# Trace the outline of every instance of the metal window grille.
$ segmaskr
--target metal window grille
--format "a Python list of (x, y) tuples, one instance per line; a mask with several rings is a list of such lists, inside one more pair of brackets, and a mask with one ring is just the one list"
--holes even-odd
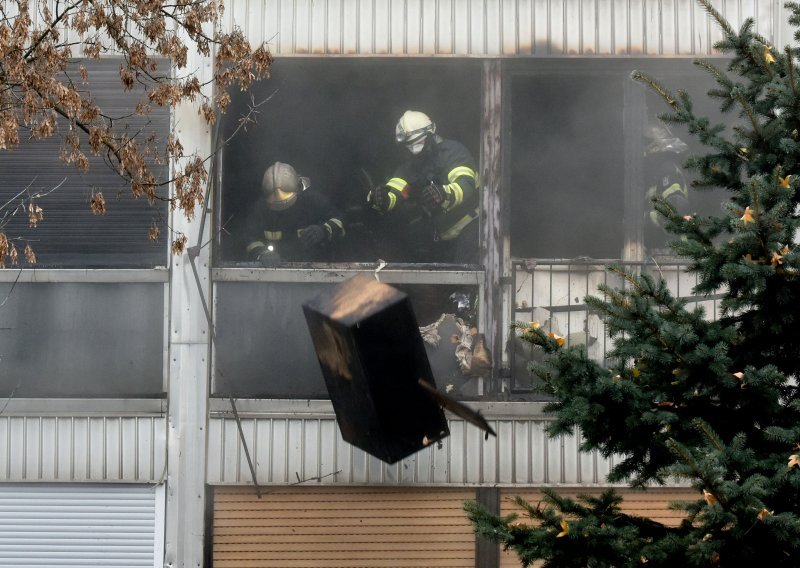
[[(602, 315), (588, 306), (585, 301), (586, 296), (600, 296), (598, 285), (620, 288), (626, 284), (621, 277), (607, 270), (608, 264), (612, 263), (632, 272), (649, 274), (655, 278), (662, 278), (674, 296), (689, 300), (688, 309), (702, 306), (708, 319), (718, 318), (720, 297), (716, 295), (700, 296), (693, 294), (699, 279), (697, 275), (689, 273), (685, 262), (671, 261), (662, 263), (648, 262), (627, 262), (590, 259), (582, 260), (517, 260), (512, 263), (513, 295), (510, 318), (511, 322), (526, 322), (537, 321), (547, 330), (564, 337), (567, 346), (585, 345), (590, 357), (599, 362), (605, 362), (613, 343)], [(519, 339), (511, 330), (508, 342), (509, 359), (511, 366), (511, 391), (532, 392), (537, 390), (527, 370), (528, 362), (543, 359), (539, 349)]]

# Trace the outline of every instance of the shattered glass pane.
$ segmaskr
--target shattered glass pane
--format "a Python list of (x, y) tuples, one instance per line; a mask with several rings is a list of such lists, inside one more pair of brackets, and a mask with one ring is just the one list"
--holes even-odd
[[(302, 310), (302, 304), (335, 285), (330, 283), (296, 283), (218, 282), (216, 286), (216, 345), (215, 368), (212, 395), (248, 398), (312, 398), (327, 399), (328, 395)], [(491, 370), (491, 356), (477, 327), (477, 286), (403, 284), (394, 286), (407, 294), (411, 301), (438, 389), (457, 398), (470, 398), (483, 396)]]

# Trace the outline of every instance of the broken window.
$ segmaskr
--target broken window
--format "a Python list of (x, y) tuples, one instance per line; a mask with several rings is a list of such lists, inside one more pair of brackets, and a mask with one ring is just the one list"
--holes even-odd
[(691, 176), (682, 169), (696, 142), (681, 127), (666, 124), (657, 118), (670, 108), (645, 86), (630, 79), (632, 70), (643, 70), (672, 90), (686, 89), (697, 101), (698, 110), (716, 116), (715, 109), (699, 108), (708, 103), (704, 94), (714, 82), (685, 59), (661, 60), (560, 60), (556, 61), (532, 60), (511, 63), (509, 75), (511, 134), (506, 136), (510, 199), (511, 256), (515, 258), (560, 259), (580, 258), (642, 260), (646, 254), (663, 253), (668, 239), (652, 212), (651, 195), (672, 189), (669, 197), (682, 211), (702, 211), (719, 205), (719, 196), (690, 189)]
[[(304, 398), (327, 399), (328, 395), (317, 358), (302, 310), (302, 304), (333, 287), (334, 281), (318, 281), (313, 283), (218, 281), (215, 287), (215, 304), (227, 306), (225, 310), (216, 310), (216, 344), (212, 395), (242, 398)], [(413, 282), (392, 285), (409, 295), (438, 388), (454, 397), (467, 399), (483, 395), (487, 387), (485, 380), (490, 376), (491, 358), (476, 327), (478, 286), (474, 284), (413, 284), (414, 274), (409, 272), (405, 277)]]
[[(231, 93), (232, 102), (221, 122), (220, 140), (237, 133), (222, 149), (218, 218), (220, 228), (215, 260), (217, 266), (250, 266), (259, 259), (251, 252), (272, 246), (272, 255), (258, 255), (266, 262), (284, 266), (303, 262), (344, 263), (354, 262), (433, 263), (458, 261), (439, 220), (411, 199), (400, 198), (392, 210), (381, 215), (367, 203), (371, 191), (390, 182), (401, 165), (415, 157), (396, 141), (396, 124), (407, 109), (426, 113), (436, 126), (436, 134), (460, 142), (472, 156), (472, 168), (477, 169), (480, 121), (481, 62), (473, 60), (417, 60), (385, 58), (284, 58), (275, 62), (269, 79), (256, 84), (247, 93)], [(293, 176), (265, 175), (276, 161), (291, 166), (301, 183), (295, 184)], [(264, 203), (277, 180), (283, 191), (299, 189), (299, 197), (284, 195), (269, 206)], [(313, 225), (323, 226), (322, 240), (300, 237), (302, 230)], [(476, 252), (478, 248), (477, 218), (469, 227)], [(413, 180), (410, 194), (422, 190), (421, 180)], [(344, 230), (342, 239), (336, 222), (340, 220)]]
[[(684, 167), (689, 156), (701, 148), (683, 127), (662, 122), (659, 117), (670, 109), (660, 97), (630, 77), (632, 70), (641, 70), (658, 80), (670, 91), (686, 90), (695, 100), (695, 109), (715, 122), (723, 119), (704, 93), (715, 85), (709, 76), (684, 59), (570, 60), (531, 60), (509, 63), (510, 133), (505, 136), (510, 207), (509, 222), (514, 298), (513, 321), (535, 324), (564, 339), (566, 345), (584, 345), (592, 359), (603, 361), (611, 344), (599, 315), (586, 307), (585, 296), (598, 294), (597, 284), (620, 285), (596, 259), (623, 259), (632, 270), (649, 269), (658, 275), (677, 274), (684, 269), (667, 246), (671, 236), (664, 231), (662, 218), (653, 213), (652, 196), (663, 195), (680, 211), (702, 215), (718, 212), (725, 193), (720, 190), (697, 189), (691, 186), (692, 176)], [(544, 353), (510, 332), (507, 342), (512, 392), (543, 396), (540, 386), (527, 370), (530, 361), (543, 361)], [(683, 286), (678, 293), (691, 294), (690, 286)], [(717, 60), (724, 69), (725, 60)]]

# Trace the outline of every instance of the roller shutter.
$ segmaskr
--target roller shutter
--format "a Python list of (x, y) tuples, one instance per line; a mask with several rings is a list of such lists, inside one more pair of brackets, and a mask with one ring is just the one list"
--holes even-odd
[(59, 567), (63, 566), (142, 567), (153, 568), (156, 554), (156, 490), (151, 486), (111, 485), (71, 485), (0, 484), (0, 566), (7, 567), (36, 566)]
[[(167, 235), (168, 204), (160, 200), (151, 205), (147, 200), (133, 197), (128, 183), (106, 164), (104, 157), (91, 154), (87, 137), (80, 131), (81, 146), (89, 159), (90, 167), (85, 173), (59, 159), (63, 138), (69, 131), (67, 121), (59, 119), (55, 135), (43, 140), (30, 140), (28, 130), (20, 130), (20, 145), (0, 151), (0, 203), (6, 204), (2, 230), (10, 240), (15, 239), (21, 258), (26, 243), (30, 242), (37, 256), (37, 268), (147, 268), (166, 265), (168, 261), (168, 246), (164, 237), (154, 242), (148, 238), (150, 227), (157, 227), (162, 235)], [(146, 136), (155, 135), (153, 144), (162, 155), (170, 129), (169, 109), (155, 105), (148, 116), (135, 116), (136, 103), (146, 99), (140, 86), (125, 92), (120, 81), (120, 59), (74, 61), (68, 69), (74, 78), (78, 76), (77, 67), (82, 63), (88, 70), (88, 82), (79, 88), (115, 120), (115, 127), (130, 136), (141, 131), (137, 139), (143, 144)], [(27, 212), (21, 209), (36, 194), (34, 202), (43, 209), (43, 220), (35, 227), (30, 227)], [(107, 205), (107, 214), (94, 215), (88, 203), (94, 192), (102, 192)], [(157, 179), (163, 182), (169, 175), (167, 164), (150, 164)], [(162, 61), (159, 72), (169, 73), (166, 62)]]
[[(668, 508), (669, 502), (695, 500), (699, 497), (697, 492), (687, 488), (654, 488), (647, 491), (636, 491), (621, 487), (618, 491), (623, 497), (622, 510), (627, 513), (652, 519), (668, 526), (677, 526), (683, 517), (683, 513)], [(503, 489), (501, 495), (501, 514), (519, 513), (522, 517), (523, 513), (513, 502), (512, 497), (521, 496), (529, 502), (534, 504), (541, 500), (543, 496), (538, 489)], [(574, 498), (578, 495), (599, 495), (604, 488), (566, 488), (562, 491), (558, 491), (561, 495)], [(512, 551), (500, 552), (500, 568), (519, 568), (521, 564), (516, 554)]]
[(357, 487), (295, 487), (267, 490), (259, 500), (251, 488), (217, 487), (214, 492), (214, 510), (211, 531), (213, 568), (261, 568), (362, 567), (366, 568), (445, 567), (475, 567), (475, 540), (473, 530), (463, 510), (463, 501), (476, 498), (473, 489), (454, 489)]

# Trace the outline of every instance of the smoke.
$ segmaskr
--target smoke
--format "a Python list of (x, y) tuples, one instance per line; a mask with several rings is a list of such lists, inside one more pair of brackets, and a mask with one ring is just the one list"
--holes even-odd
[[(625, 137), (643, 137), (644, 132), (625, 132), (626, 116), (646, 115), (651, 122), (669, 108), (653, 95), (625, 98), (625, 83), (633, 69), (641, 69), (662, 79), (671, 88), (688, 90), (697, 102), (697, 109), (714, 116), (714, 107), (709, 105), (704, 92), (713, 85), (710, 80), (693, 67), (689, 60), (596, 60), (589, 66), (585, 60), (560, 59), (555, 66), (553, 61), (525, 61), (525, 72), (512, 75), (511, 84), (510, 211), (512, 256), (524, 258), (620, 258), (626, 234), (625, 163), (640, 156), (626, 156)], [(707, 211), (719, 202), (718, 194), (692, 195), (693, 210)], [(673, 134), (690, 144), (690, 150), (698, 150), (685, 131), (673, 126)], [(647, 211), (652, 206), (646, 202), (644, 206)], [(642, 187), (642, 200), (647, 187)]]
[[(328, 195), (345, 214), (361, 207), (370, 188), (362, 169), (374, 185), (384, 182), (409, 155), (394, 142), (394, 127), (404, 110), (423, 110), (435, 121), (440, 135), (464, 142), (477, 160), (480, 142), (482, 61), (476, 59), (300, 57), (276, 59), (270, 79), (260, 82), (247, 93), (232, 93), (233, 102), (223, 122), (223, 136), (233, 131), (251, 103), (270, 98), (259, 110), (256, 124), (250, 124), (224, 149), (221, 207), (223, 261), (237, 261), (245, 258), (241, 224), (252, 203), (261, 198), (260, 185), (264, 170), (276, 160), (292, 164), (300, 174), (311, 178), (311, 188)], [(693, 95), (698, 108), (713, 115), (716, 107), (704, 94), (712, 82), (686, 59), (615, 59), (531, 58), (505, 62), (510, 72), (503, 86), (510, 99), (502, 134), (508, 177), (502, 184), (509, 193), (512, 256), (530, 258), (619, 258), (625, 235), (625, 137), (636, 134), (624, 131), (625, 89), (631, 69), (640, 69), (659, 77), (671, 90), (686, 89)], [(719, 194), (697, 194), (692, 204), (698, 212), (718, 210)], [(668, 108), (649, 94), (641, 111), (653, 117)], [(374, 261), (375, 257), (356, 246), (340, 261)], [(685, 133), (673, 128), (673, 133), (692, 146), (693, 142)], [(360, 237), (351, 232), (351, 243)]]
[[(259, 188), (264, 170), (276, 160), (292, 164), (300, 174), (311, 178), (311, 187), (329, 196), (343, 211), (363, 205), (368, 189), (360, 170), (366, 171), (375, 185), (386, 181), (400, 163), (408, 158), (407, 152), (394, 141), (395, 124), (406, 109), (425, 111), (436, 123), (438, 131), (445, 137), (460, 140), (475, 154), (479, 145), (481, 71), (479, 62), (472, 60), (414, 60), (389, 58), (278, 58), (273, 66), (271, 78), (256, 85), (249, 93), (232, 94), (233, 102), (225, 118), (224, 131), (232, 132), (251, 103), (270, 98), (259, 110), (258, 124), (251, 125), (231, 142), (224, 155), (221, 217), (229, 235), (223, 242), (224, 259), (241, 260), (244, 246), (237, 232), (250, 204), (260, 197)], [(341, 260), (371, 260), (375, 258), (346, 258)]]

